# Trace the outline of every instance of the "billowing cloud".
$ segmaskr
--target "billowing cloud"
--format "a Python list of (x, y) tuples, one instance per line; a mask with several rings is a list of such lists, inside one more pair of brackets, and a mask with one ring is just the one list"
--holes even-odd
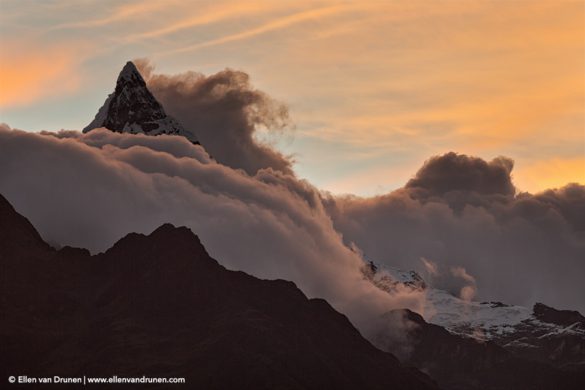
[(415, 269), (432, 276), (434, 285), (469, 298), (477, 293), (476, 299), (497, 300), (509, 303), (530, 305), (536, 301), (541, 301), (560, 308), (571, 308), (585, 311), (585, 305), (581, 297), (585, 295), (585, 288), (582, 281), (585, 276), (585, 185), (573, 184), (536, 194), (521, 193), (515, 194), (511, 179), (512, 161), (502, 158), (488, 162), (471, 157), (449, 153), (429, 160), (405, 187), (383, 196), (368, 198), (326, 196), (325, 203), (337, 229), (347, 243), (355, 243), (368, 259), (406, 269)]
[(472, 301), (477, 292), (476, 279), (466, 271), (466, 269), (460, 266), (453, 266), (448, 269), (427, 258), (421, 257), (420, 259), (423, 266), (423, 274), (426, 282), (432, 286), (438, 287), (466, 301)]
[(162, 104), (167, 112), (179, 120), (184, 127), (194, 132), (207, 151), (222, 164), (235, 168), (240, 168), (252, 175), (262, 168), (270, 168), (292, 175), (292, 161), (266, 144), (260, 143), (256, 137), (259, 130), (280, 131), (289, 126), (289, 118), (286, 106), (276, 101), (261, 91), (253, 88), (246, 73), (228, 69), (209, 76), (193, 72), (171, 76), (154, 74), (152, 65), (146, 60), (134, 60), (146, 81), (149, 89)]
[(476, 286), (476, 280), (472, 275), (468, 274), (466, 270), (462, 267), (451, 267), (451, 274), (455, 277), (460, 279), (466, 283), (460, 290), (459, 297), (464, 300), (470, 302), (475, 296), (477, 291)]
[(309, 296), (326, 298), (332, 305), (345, 314), (368, 336), (379, 323), (379, 316), (390, 309), (405, 306), (421, 311), (424, 297), (419, 292), (405, 291), (392, 296), (376, 288), (364, 279), (362, 257), (342, 242), (322, 204), (319, 192), (308, 183), (271, 168), (261, 169), (254, 177), (210, 160), (203, 148), (177, 136), (149, 136), (114, 133), (102, 128), (85, 134), (69, 132), (35, 134), (0, 126), (0, 192), (37, 227), (44, 239), (59, 244), (86, 247), (95, 252), (104, 250), (127, 233), (133, 231), (146, 233), (166, 222), (190, 227), (200, 238), (209, 252), (228, 268), (245, 271), (262, 278), (281, 278), (294, 281)]
[[(308, 296), (325, 298), (376, 343), (399, 345), (401, 353), (409, 353), (402, 335), (411, 325), (380, 316), (392, 309), (406, 307), (425, 315), (425, 293), (402, 288), (390, 294), (375, 287), (363, 277), (363, 257), (394, 267), (423, 271), (432, 286), (443, 288), (464, 299), (496, 300), (523, 305), (541, 301), (562, 308), (582, 309), (585, 242), (585, 187), (575, 184), (534, 195), (511, 192), (509, 178), (501, 178), (498, 172), (511, 170), (511, 162), (502, 158), (489, 163), (451, 154), (431, 159), (405, 188), (377, 198), (328, 197), (307, 182), (270, 167), (261, 169), (254, 175), (216, 163), (201, 146), (193, 145), (182, 137), (121, 134), (99, 128), (85, 135), (74, 131), (36, 134), (0, 127), (0, 190), (38, 229), (48, 242), (87, 247), (94, 251), (104, 250), (129, 231), (149, 232), (164, 222), (188, 226), (199, 236), (210, 253), (229, 268), (242, 270), (263, 278), (281, 278), (294, 281)], [(452, 179), (440, 167), (450, 170), (452, 160), (459, 161), (457, 167), (485, 177), (480, 183), (466, 181), (470, 172), (458, 172), (463, 181)], [(455, 191), (442, 190), (435, 177), (448, 178)]]
[(512, 195), (516, 192), (510, 176), (513, 166), (513, 160), (502, 157), (495, 159), (489, 163), (480, 158), (472, 157), (451, 152), (439, 157), (434, 157), (427, 161), (417, 173), (415, 177), (408, 182), (405, 187), (412, 190), (419, 189), (423, 192), (423, 196), (443, 195), (447, 193), (455, 191), (476, 192), (482, 194), (493, 194)]

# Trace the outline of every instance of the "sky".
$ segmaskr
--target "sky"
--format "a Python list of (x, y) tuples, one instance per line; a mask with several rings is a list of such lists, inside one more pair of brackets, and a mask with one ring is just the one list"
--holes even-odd
[(283, 153), (294, 155), (296, 173), (320, 188), (337, 194), (348, 193), (366, 196), (382, 194), (404, 185), (428, 157), (454, 151), (490, 160), (502, 155), (514, 159), (513, 183), (522, 191), (536, 192), (574, 182), (585, 183), (585, 1), (554, 1), (282, 1), (62, 1), (0, 0), (0, 122), (28, 131), (80, 129), (88, 124), (113, 88), (117, 74), (127, 60), (147, 57), (160, 73), (175, 74), (190, 70), (210, 74), (229, 68), (246, 72), (255, 87), (288, 106), (292, 122), (287, 131), (263, 137)]

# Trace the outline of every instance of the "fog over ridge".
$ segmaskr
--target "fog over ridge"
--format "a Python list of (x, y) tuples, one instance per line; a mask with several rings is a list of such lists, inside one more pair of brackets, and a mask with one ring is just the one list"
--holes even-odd
[(585, 186), (577, 183), (535, 194), (518, 193), (512, 181), (513, 160), (502, 156), (490, 161), (453, 152), (430, 158), (404, 187), (385, 195), (368, 198), (328, 195), (293, 174), (292, 160), (253, 137), (260, 125), (278, 130), (288, 124), (287, 108), (251, 86), (246, 73), (228, 70), (209, 76), (191, 73), (175, 76), (155, 75), (147, 62), (138, 63), (150, 88), (167, 110), (201, 138), (201, 147), (177, 136), (150, 136), (115, 133), (103, 128), (84, 134), (74, 131), (31, 133), (0, 125), (0, 191), (22, 214), (31, 220), (46, 241), (103, 251), (128, 232), (148, 233), (165, 222), (191, 227), (211, 254), (228, 268), (242, 270), (258, 277), (292, 279), (309, 297), (322, 297), (347, 316), (368, 337), (380, 324), (380, 315), (391, 309), (406, 307), (424, 314), (424, 293), (404, 290), (390, 296), (363, 279), (364, 259), (407, 270), (416, 269), (436, 286), (468, 299), (491, 300), (528, 305), (538, 300), (557, 307), (585, 311), (583, 279), (585, 275)]
[[(321, 203), (318, 191), (308, 183), (271, 169), (262, 170), (254, 177), (206, 159), (202, 148), (176, 136), (159, 136), (153, 144), (149, 136), (114, 133), (106, 129), (98, 129), (86, 134), (71, 132), (35, 134), (0, 126), (0, 143), (6, 151), (0, 155), (0, 190), (21, 214), (27, 216), (46, 240), (66, 245), (86, 247), (95, 252), (105, 250), (130, 231), (147, 233), (166, 222), (190, 227), (201, 239), (209, 253), (230, 269), (242, 270), (262, 278), (293, 280), (308, 296), (326, 298), (332, 305), (345, 314), (366, 334), (375, 326), (379, 314), (396, 307), (406, 306), (422, 311), (424, 296), (414, 291), (392, 297), (364, 280), (361, 270), (363, 262), (359, 255), (344, 244)], [(183, 148), (192, 148), (192, 156), (186, 157)]]

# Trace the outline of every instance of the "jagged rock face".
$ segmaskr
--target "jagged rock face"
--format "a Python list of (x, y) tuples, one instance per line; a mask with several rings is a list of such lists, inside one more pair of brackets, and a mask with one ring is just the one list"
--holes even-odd
[(209, 256), (200, 241), (189, 229), (163, 225), (148, 236), (130, 233), (104, 253), (93, 256), (86, 250), (67, 247), (56, 250), (45, 244), (32, 225), (0, 195), (0, 346), (0, 377), (5, 379), (11, 375), (79, 377), (83, 376), (156, 377), (186, 377), (186, 388), (196, 389), (437, 389), (436, 385), (424, 374), (414, 369), (403, 367), (393, 355), (377, 349), (362, 337), (345, 316), (337, 312), (324, 300), (307, 298), (293, 283), (281, 280), (260, 280), (244, 273), (227, 270)]
[(565, 326), (577, 325), (580, 329), (585, 329), (585, 318), (578, 311), (564, 310), (558, 310), (540, 303), (536, 303), (533, 308), (533, 313), (536, 318), (544, 322)]
[(190, 131), (186, 130), (178, 121), (165, 113), (164, 109), (148, 89), (144, 80), (132, 62), (128, 62), (124, 67), (118, 77), (115, 91), (109, 95), (104, 104), (99, 110), (95, 118), (83, 131), (85, 133), (96, 128), (104, 127), (112, 131), (132, 133), (142, 133), (150, 135), (168, 134), (173, 135), (182, 135), (194, 143), (198, 143), (196, 136)]

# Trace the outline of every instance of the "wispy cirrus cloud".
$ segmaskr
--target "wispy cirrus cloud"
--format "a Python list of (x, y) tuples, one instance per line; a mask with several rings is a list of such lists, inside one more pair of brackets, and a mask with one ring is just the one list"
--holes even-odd
[(275, 2), (256, 2), (251, 1), (243, 3), (229, 4), (216, 3), (209, 7), (206, 7), (196, 14), (192, 14), (188, 12), (186, 17), (179, 17), (171, 23), (155, 29), (150, 29), (126, 36), (127, 41), (137, 41), (147, 39), (158, 38), (182, 31), (215, 23), (231, 21), (237, 18), (256, 15), (270, 12), (271, 10), (284, 8), (281, 3)]
[(160, 9), (174, 6), (178, 3), (174, 0), (168, 0), (166, 1), (158, 1), (126, 3), (113, 7), (113, 11), (104, 17), (87, 19), (71, 22), (59, 23), (49, 28), (48, 31), (56, 30), (77, 29), (83, 29), (107, 26), (116, 23), (126, 23), (130, 20), (155, 14)]
[(174, 49), (167, 52), (163, 52), (164, 55), (183, 53), (205, 48), (239, 41), (255, 37), (260, 35), (290, 27), (307, 21), (314, 20), (343, 12), (347, 12), (358, 7), (355, 5), (347, 4), (329, 6), (298, 12), (275, 19), (268, 22), (252, 28), (206, 41)]
[[(93, 49), (76, 55), (92, 87), (109, 84), (125, 60), (138, 57), (152, 57), (164, 72), (180, 72), (190, 69), (212, 74), (226, 67), (245, 70), (260, 88), (288, 103), (297, 128), (295, 143), (279, 144), (285, 154), (298, 154), (297, 172), (318, 184), (349, 182), (358, 170), (374, 180), (367, 188), (397, 187), (398, 177), (388, 178), (380, 167), (381, 156), (386, 156), (386, 164), (397, 164), (402, 177), (430, 155), (456, 150), (490, 159), (501, 154), (512, 156), (518, 162), (514, 180), (531, 192), (545, 186), (530, 178), (525, 168), (550, 159), (575, 160), (585, 151), (585, 73), (585, 24), (581, 2), (534, 1), (530, 2), (439, 1), (385, 2), (307, 1), (289, 2), (259, 1), (245, 2), (223, 1), (174, 2), (160, 1), (101, 1), (83, 2), (5, 2), (0, 17), (0, 36), (4, 42), (26, 35), (34, 37), (22, 48), (31, 53), (42, 52), (45, 46), (69, 46), (80, 40)], [(106, 90), (77, 88), (80, 98), (70, 104), (90, 118)], [(9, 112), (3, 120), (35, 129), (37, 125), (26, 114)], [(362, 156), (358, 168), (344, 172), (344, 151)], [(35, 98), (27, 101), (38, 111), (50, 111), (50, 103)], [(71, 91), (57, 86), (54, 96), (65, 96)], [(558, 176), (565, 177), (576, 170), (568, 170)], [(39, 74), (31, 74), (30, 80), (38, 80)], [(43, 126), (61, 127), (57, 122)], [(324, 162), (323, 155), (333, 156)]]

